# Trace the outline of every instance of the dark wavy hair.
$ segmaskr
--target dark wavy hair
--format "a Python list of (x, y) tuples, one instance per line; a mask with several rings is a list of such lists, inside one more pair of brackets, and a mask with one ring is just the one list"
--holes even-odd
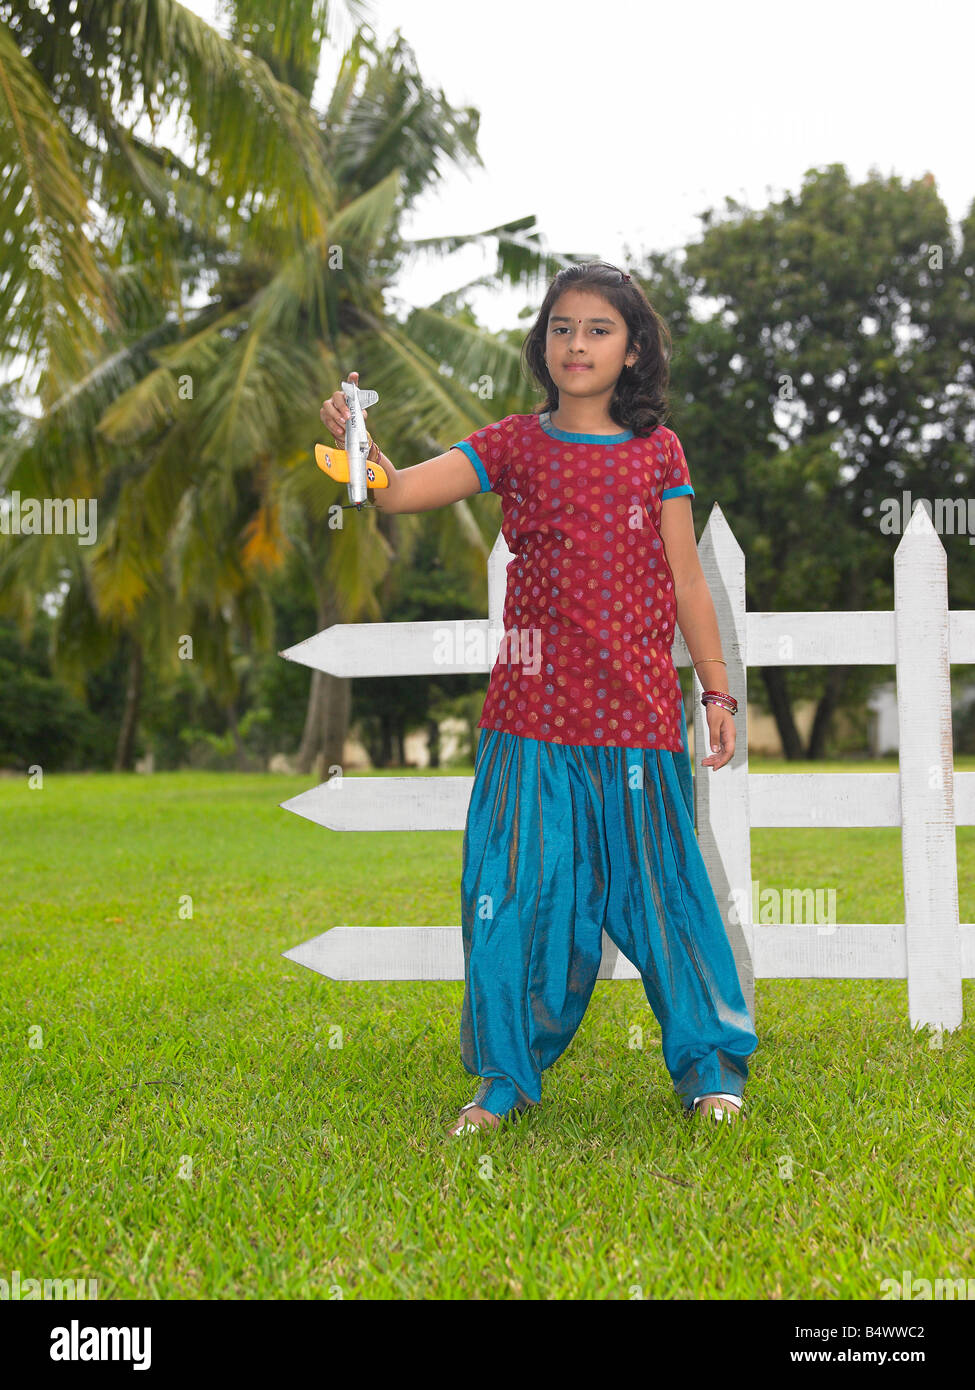
[(622, 316), (628, 329), (627, 352), (638, 347), (639, 358), (632, 368), (623, 366), (609, 408), (611, 418), (640, 438), (650, 435), (671, 412), (667, 393), (672, 343), (667, 325), (650, 303), (640, 286), (617, 267), (605, 262), (586, 262), (565, 268), (557, 274), (548, 289), (535, 321), (524, 342), (521, 355), (522, 363), (546, 395), (545, 401), (536, 406), (534, 413), (557, 410), (559, 401), (559, 392), (544, 363), (549, 316), (558, 298), (567, 290), (576, 289), (597, 292)]

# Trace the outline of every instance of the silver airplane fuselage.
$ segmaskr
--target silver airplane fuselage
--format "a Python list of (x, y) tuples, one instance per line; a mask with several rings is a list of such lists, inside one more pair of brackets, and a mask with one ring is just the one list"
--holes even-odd
[(360, 390), (355, 383), (344, 381), (341, 388), (350, 414), (345, 426), (344, 446), (348, 461), (349, 474), (348, 491), (350, 503), (358, 509), (367, 501), (367, 456), (371, 446), (362, 409), (376, 404), (379, 398), (375, 391)]

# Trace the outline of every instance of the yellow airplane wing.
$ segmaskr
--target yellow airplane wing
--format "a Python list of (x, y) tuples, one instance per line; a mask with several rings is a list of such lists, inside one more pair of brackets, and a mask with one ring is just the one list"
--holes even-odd
[[(348, 457), (345, 451), (318, 443), (315, 447), (315, 457), (318, 467), (333, 480), (340, 483), (348, 483), (349, 479)], [(388, 477), (382, 467), (377, 463), (366, 463), (367, 486), (374, 488), (388, 488)]]

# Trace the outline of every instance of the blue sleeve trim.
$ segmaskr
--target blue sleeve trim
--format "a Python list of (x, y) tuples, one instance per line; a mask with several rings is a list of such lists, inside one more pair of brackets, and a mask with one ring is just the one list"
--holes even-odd
[(480, 492), (492, 491), (491, 483), (483, 465), (472, 445), (466, 441), (460, 441), (450, 446), (464, 452), (474, 467), (481, 484)]
[(686, 495), (695, 496), (694, 488), (689, 484), (679, 486), (666, 489), (662, 492), (661, 496), (662, 500), (666, 500), (670, 498), (682, 495)]

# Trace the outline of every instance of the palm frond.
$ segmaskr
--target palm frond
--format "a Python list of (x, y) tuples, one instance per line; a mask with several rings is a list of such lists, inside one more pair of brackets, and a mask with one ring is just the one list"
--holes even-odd
[[(315, 85), (323, 40), (331, 35), (331, 15), (335, 7), (327, 0), (234, 0), (231, 10), (230, 40), (264, 59), (279, 80), (298, 91), (310, 102)], [(360, 22), (369, 7), (360, 0), (345, 0), (344, 9), (353, 25)]]
[(405, 325), (405, 333), (431, 357), (448, 366), (451, 377), (466, 390), (477, 389), (481, 400), (503, 399), (513, 410), (520, 406), (527, 411), (537, 391), (521, 376), (520, 351), (516, 346), (461, 318), (450, 318), (429, 308), (418, 308), (411, 313)]
[(216, 464), (227, 473), (253, 467), (255, 461), (268, 456), (277, 457), (297, 440), (301, 429), (310, 434), (321, 397), (316, 395), (317, 356), (312, 349), (284, 341), (251, 326), (248, 333), (230, 345), (215, 370), (209, 373), (200, 384), (194, 410), (199, 424), (196, 453), (202, 465)]
[(43, 425), (48, 428), (55, 421), (64, 422), (64, 427), (94, 428), (129, 390), (140, 392), (146, 379), (142, 376), (155, 350), (171, 341), (178, 332), (178, 324), (165, 321), (157, 324), (135, 341), (109, 354), (71, 384), (62, 395), (50, 402), (44, 416)]
[(356, 31), (342, 55), (339, 68), (335, 78), (331, 94), (322, 119), (322, 128), (327, 132), (335, 132), (341, 129), (345, 123), (353, 102), (360, 75), (365, 69), (370, 56), (376, 53), (375, 44), (369, 36), (360, 29)]
[(114, 626), (123, 625), (135, 615), (149, 590), (154, 575), (147, 552), (144, 519), (139, 507), (137, 490), (130, 484), (123, 488), (115, 513), (99, 526), (100, 535), (90, 560), (90, 581), (95, 609), (103, 621)]
[(483, 245), (492, 239), (496, 242), (496, 264), (493, 279), (538, 294), (559, 271), (573, 264), (593, 259), (591, 254), (560, 252), (545, 249), (540, 233), (534, 229), (535, 217), (531, 215), (477, 233), (421, 238), (404, 243), (402, 250), (402, 264), (409, 267), (421, 258), (429, 255), (440, 259), (467, 245)]
[[(435, 453), (444, 452), (450, 444), (498, 418), (497, 401), (493, 398), (483, 399), (468, 389), (466, 381), (450, 378), (441, 372), (441, 360), (424, 351), (401, 326), (375, 319), (366, 323), (370, 331), (361, 338), (360, 357), (363, 363), (362, 383), (379, 391), (383, 417), (370, 415), (370, 424), (396, 467), (402, 466), (392, 452), (396, 439), (412, 440), (427, 439), (436, 442)], [(468, 357), (468, 370), (475, 370), (475, 380), (486, 372), (477, 371), (478, 365), (497, 367), (506, 360), (495, 342), (483, 335), (484, 356), (479, 360), (474, 350)]]
[(87, 233), (88, 213), (86, 192), (73, 167), (73, 141), (31, 61), (20, 52), (8, 29), (0, 23), (0, 140), (7, 152), (0, 175), (0, 236), (7, 245), (7, 263), (0, 279), (0, 320), (11, 326), (2, 346), (4, 358), (19, 356), (45, 363), (52, 392), (86, 368), (86, 355), (97, 350), (99, 339), (94, 318), (114, 322), (114, 309), (94, 250)]
[[(168, 98), (188, 115), (195, 135), (197, 156), (203, 155), (224, 196), (232, 197), (239, 212), (249, 215), (259, 207), (266, 213), (273, 206), (281, 221), (302, 238), (321, 232), (321, 215), (335, 206), (335, 188), (324, 158), (324, 147), (314, 114), (303, 94), (277, 80), (266, 63), (227, 40), (203, 20), (173, 0), (144, 0), (143, 9), (155, 32), (142, 51), (158, 57), (145, 75), (147, 92), (156, 84), (151, 79), (163, 80)], [(185, 81), (176, 86), (162, 64), (163, 53)]]
[(451, 234), (415, 239), (409, 243), (410, 248), (418, 251), (429, 252), (442, 257), (468, 245), (482, 246), (488, 238), (505, 238), (528, 231), (535, 226), (536, 220), (534, 215), (530, 214), (518, 219), (479, 232), (464, 234)]
[(329, 219), (327, 229), (328, 241), (332, 244), (352, 243), (350, 250), (364, 261), (379, 243), (390, 233), (400, 201), (403, 178), (402, 169), (394, 168), (387, 176), (344, 205)]
[(381, 182), (395, 167), (402, 169), (404, 199), (409, 204), (442, 176), (444, 163), (459, 165), (482, 163), (476, 145), (478, 114), (473, 108), (455, 109), (448, 103), (442, 91), (434, 91), (423, 82), (412, 48), (398, 31), (383, 52), (372, 48), (373, 61), (361, 69), (362, 84), (347, 95), (340, 125), (330, 127), (329, 157), (338, 185), (359, 191)]
[[(147, 370), (146, 374), (104, 408), (99, 418), (98, 431), (105, 439), (117, 444), (129, 443), (189, 412), (197, 381), (216, 371), (228, 348), (228, 340), (224, 335), (246, 323), (248, 311), (245, 305), (220, 314), (220, 303), (202, 305), (194, 320), (190, 334), (154, 347), (152, 358), (158, 365)], [(173, 339), (176, 326), (172, 326), (168, 338)]]

